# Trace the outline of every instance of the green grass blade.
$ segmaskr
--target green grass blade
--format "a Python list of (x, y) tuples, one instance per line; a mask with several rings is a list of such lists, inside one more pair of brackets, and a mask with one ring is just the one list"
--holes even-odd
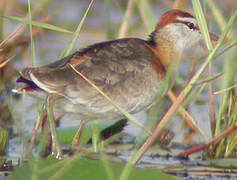
[(36, 64), (35, 49), (33, 36), (32, 29), (32, 22), (31, 7), (30, 0), (28, 0), (28, 7), (29, 21), (30, 38), (31, 44), (32, 61), (32, 65), (35, 66)]
[[(226, 22), (222, 12), (221, 12), (217, 6), (217, 3), (212, 0), (207, 0), (206, 2), (212, 12), (213, 16), (215, 19), (218, 25), (218, 26), (221, 30), (222, 31), (223, 31), (225, 26), (226, 26)], [(228, 33), (233, 35), (233, 32)]]
[(64, 52), (64, 57), (69, 55), (70, 54), (77, 39), (79, 35), (81, 28), (84, 23), (85, 19), (86, 18), (91, 6), (94, 1), (95, 0), (91, 0), (91, 1), (83, 17), (76, 30), (74, 33), (72, 41), (70, 42), (68, 48), (67, 47), (65, 54)]
[[(32, 27), (33, 26), (34, 26), (50, 30), (57, 31), (59, 32), (72, 34), (73, 32), (63, 28), (56, 26), (46, 23), (39, 22), (31, 20)], [(23, 18), (18, 17), (14, 16), (3, 16), (3, 17), (8, 19), (11, 20), (27, 24), (30, 24), (30, 21), (28, 20), (26, 20)]]
[[(113, 8), (113, 6), (114, 2), (110, 0), (104, 0), (104, 8), (106, 15), (105, 20), (106, 38), (108, 40), (112, 40), (116, 38), (117, 36), (117, 29), (118, 29), (114, 24), (113, 20), (112, 19), (112, 15), (111, 8)], [(122, 15), (122, 11), (121, 9), (121, 13)]]
[[(2, 5), (1, 3), (0, 6), (0, 17), (3, 16), (4, 12), (5, 14), (6, 7), (6, 3), (7, 5), (6, 1), (3, 1)], [(4, 22), (2, 19), (0, 22), (0, 40), (4, 39), (3, 38), (4, 28)]]
[(151, 1), (147, 0), (135, 0), (136, 3), (138, 7), (139, 12), (145, 25), (147, 30), (149, 31), (147, 32), (151, 32), (153, 27), (155, 26), (157, 20), (155, 16), (151, 7), (152, 5), (151, 6)]
[(199, 27), (204, 36), (205, 40), (208, 50), (211, 50), (212, 49), (212, 45), (208, 29), (204, 14), (202, 10), (201, 4), (199, 0), (192, 0), (193, 8), (196, 16), (197, 22), (198, 20)]
[[(209, 33), (206, 20), (202, 9), (201, 4), (199, 0), (192, 0), (194, 11), (201, 31), (204, 37), (206, 44), (207, 47), (209, 51), (213, 48)], [(212, 135), (214, 138), (216, 124), (215, 111), (215, 107), (214, 109), (215, 103), (215, 99), (213, 93), (213, 85), (211, 81), (208, 83), (209, 87), (209, 101), (210, 119)], [(209, 66), (209, 76), (212, 76), (212, 64), (210, 61)]]

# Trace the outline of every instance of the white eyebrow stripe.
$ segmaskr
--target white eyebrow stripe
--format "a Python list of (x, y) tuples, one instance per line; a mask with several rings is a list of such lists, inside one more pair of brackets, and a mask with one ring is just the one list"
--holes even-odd
[(197, 25), (197, 22), (195, 18), (181, 17), (177, 17), (176, 20), (181, 21), (190, 22), (196, 25)]

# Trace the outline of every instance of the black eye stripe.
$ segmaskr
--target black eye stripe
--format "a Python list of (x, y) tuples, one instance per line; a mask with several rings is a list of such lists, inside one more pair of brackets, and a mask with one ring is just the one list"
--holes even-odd
[(184, 23), (191, 29), (194, 29), (195, 27), (196, 26), (192, 23), (188, 22)]
[(195, 24), (191, 22), (181, 21), (177, 20), (174, 22), (184, 24), (190, 29), (194, 30), (198, 30), (200, 29), (196, 26), (195, 25)]

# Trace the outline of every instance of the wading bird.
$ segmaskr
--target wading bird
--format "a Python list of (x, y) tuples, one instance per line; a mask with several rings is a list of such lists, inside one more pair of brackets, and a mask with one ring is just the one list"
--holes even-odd
[[(194, 16), (186, 12), (179, 10), (170, 10), (162, 15), (156, 27), (147, 40), (136, 38), (126, 38), (98, 43), (77, 51), (71, 55), (48, 65), (34, 68), (30, 67), (26, 68), (21, 71), (21, 75), (16, 82), (26, 83), (26, 87), (15, 90), (20, 93), (24, 91), (35, 93), (43, 93), (47, 96), (48, 114), (53, 117), (53, 108), (59, 108), (62, 112), (75, 114), (81, 122), (78, 130), (73, 140), (73, 144), (77, 143), (83, 127), (88, 121), (97, 120), (111, 120), (124, 118), (124, 115), (116, 108), (82, 77), (82, 75), (103, 91), (107, 95), (118, 105), (128, 112), (132, 114), (148, 109), (157, 98), (164, 96), (173, 83), (177, 73), (181, 56), (184, 50), (198, 43), (203, 37), (198, 26), (197, 21)], [(61, 156), (61, 151), (56, 138), (56, 134), (53, 134), (53, 139), (52, 150), (57, 156)], [(56, 128), (52, 125), (54, 130)]]

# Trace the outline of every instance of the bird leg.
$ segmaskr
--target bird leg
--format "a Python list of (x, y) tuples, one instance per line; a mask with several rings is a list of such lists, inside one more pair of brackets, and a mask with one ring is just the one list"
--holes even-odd
[(53, 105), (55, 101), (57, 98), (57, 96), (52, 94), (53, 95), (49, 95), (46, 100), (47, 109), (47, 113), (50, 129), (52, 141), (52, 154), (55, 158), (60, 159), (62, 159), (62, 153), (61, 149), (57, 136), (56, 130), (54, 117), (53, 110)]
[(72, 143), (72, 148), (75, 148), (77, 146), (82, 133), (82, 131), (86, 123), (83, 121), (81, 121), (78, 129), (77, 130), (77, 131), (73, 138)]

